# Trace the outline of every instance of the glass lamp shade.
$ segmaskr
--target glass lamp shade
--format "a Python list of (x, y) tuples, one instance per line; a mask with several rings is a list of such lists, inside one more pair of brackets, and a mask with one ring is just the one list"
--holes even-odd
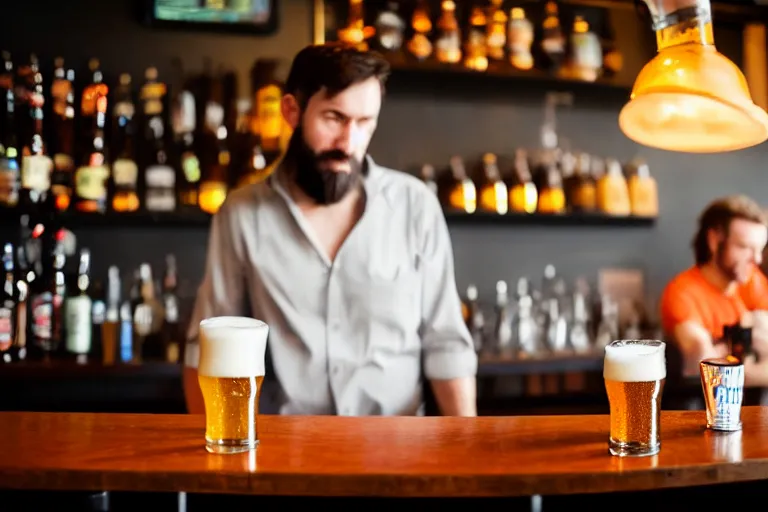
[(643, 145), (666, 150), (693, 153), (711, 153), (737, 150), (757, 145), (768, 139), (768, 113), (753, 103), (745, 77), (736, 65), (717, 51), (714, 45), (682, 44), (662, 49), (641, 71), (634, 84), (630, 100), (619, 114), (619, 126), (626, 136)]

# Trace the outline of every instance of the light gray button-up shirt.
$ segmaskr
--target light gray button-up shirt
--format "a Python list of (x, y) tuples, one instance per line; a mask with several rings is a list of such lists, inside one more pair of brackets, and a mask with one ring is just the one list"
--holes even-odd
[(364, 212), (332, 262), (315, 245), (312, 233), (300, 211), (274, 174), (265, 182), (233, 190), (212, 221), (205, 274), (199, 290), (188, 335), (186, 366), (197, 367), (197, 330), (200, 320), (211, 316), (246, 315), (265, 321), (270, 327), (268, 347), (275, 375), (282, 391), (279, 406), (281, 414), (404, 415), (420, 414), (422, 402), (421, 371), (429, 379), (447, 379), (476, 376), (477, 359), (469, 333), (462, 319), (460, 299), (455, 284), (452, 247), (444, 216), (436, 196), (418, 178), (377, 165), (368, 157), (369, 174), (365, 180), (366, 203)]

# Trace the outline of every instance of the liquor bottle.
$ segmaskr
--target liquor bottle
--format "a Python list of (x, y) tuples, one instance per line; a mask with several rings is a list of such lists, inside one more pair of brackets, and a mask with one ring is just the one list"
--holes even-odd
[(464, 59), (464, 66), (470, 69), (478, 71), (485, 71), (488, 67), (488, 50), (486, 42), (486, 31), (487, 21), (484, 8), (478, 5), (474, 5), (469, 20), (470, 26), (465, 44)]
[(534, 63), (531, 49), (534, 39), (534, 32), (533, 25), (527, 17), (523, 8), (519, 7), (513, 7), (510, 12), (508, 34), (508, 43), (510, 58), (510, 63), (516, 68), (522, 70), (528, 70), (532, 68)]
[(374, 26), (376, 36), (374, 42), (376, 50), (388, 52), (396, 52), (401, 49), (403, 42), (405, 23), (398, 11), (398, 3), (394, 1), (388, 1), (386, 6), (378, 15)]
[(566, 74), (573, 78), (586, 81), (596, 81), (602, 69), (603, 61), (602, 47), (598, 36), (591, 30), (588, 22), (581, 16), (577, 15), (574, 21), (572, 33), (570, 36), (570, 56)]
[(461, 34), (455, 12), (456, 8), (456, 3), (452, 0), (442, 0), (441, 5), (441, 14), (437, 23), (439, 34), (435, 44), (437, 60), (444, 63), (448, 63), (452, 64), (460, 62), (462, 57), (461, 40)]
[(106, 300), (104, 288), (101, 280), (97, 279), (93, 279), (90, 284), (88, 295), (90, 295), (92, 304), (91, 309), (91, 351), (89, 355), (96, 360), (103, 360), (103, 340), (104, 324), (106, 320)]
[(71, 289), (64, 302), (64, 314), (66, 329), (65, 346), (68, 353), (76, 355), (79, 362), (84, 362), (91, 349), (92, 319), (92, 298), (88, 295), (90, 280), (90, 251), (86, 249), (81, 249), (75, 286)]
[(43, 123), (44, 119), (44, 104), (43, 77), (40, 71), (37, 57), (33, 54), (30, 58), (30, 64), (26, 67), (22, 87), (24, 91), (22, 110), (26, 110), (29, 115), (28, 123), (24, 121), (22, 131), (27, 134), (23, 140), (21, 175), (21, 183), (20, 204), (23, 210), (38, 216), (45, 216), (51, 212), (50, 197), (51, 175), (53, 164), (52, 160), (48, 155), (44, 139)]
[(224, 113), (221, 79), (208, 75), (207, 79), (210, 86), (208, 99), (206, 103), (205, 118), (201, 142), (202, 149), (200, 157), (202, 168), (202, 177), (199, 190), (199, 205), (201, 210), (210, 214), (215, 214), (223, 203), (228, 193), (228, 178), (231, 158), (228, 146), (228, 132), (223, 123)]
[(566, 44), (565, 37), (560, 22), (558, 4), (553, 0), (548, 0), (545, 5), (545, 17), (542, 24), (542, 38), (540, 44), (542, 56), (543, 67), (553, 73), (558, 73), (564, 61)]
[(65, 262), (65, 257), (62, 244), (51, 235), (46, 234), (43, 246), (36, 279), (30, 283), (30, 313), (31, 317), (30, 338), (32, 343), (29, 348), (34, 354), (34, 358), (46, 360), (51, 358), (52, 354), (60, 348), (62, 331), (61, 311), (64, 295), (66, 290), (63, 270)]
[(167, 89), (166, 85), (158, 80), (157, 68), (151, 67), (145, 71), (145, 82), (141, 89), (142, 110), (144, 118), (146, 153), (144, 162), (145, 194), (145, 208), (149, 211), (155, 212), (162, 211), (166, 212), (176, 210), (176, 174), (171, 164), (167, 144), (167, 134), (163, 103)]
[(655, 178), (651, 175), (648, 164), (644, 161), (639, 159), (634, 159), (628, 166), (629, 179), (628, 184), (632, 216), (653, 217), (657, 216), (659, 211), (658, 198), (658, 187)]
[(511, 174), (507, 181), (507, 185), (509, 196), (509, 210), (516, 213), (533, 213), (537, 210), (538, 198), (538, 192), (532, 178), (528, 163), (527, 153), (526, 149), (518, 148), (515, 153), (515, 158)]
[(466, 308), (464, 320), (467, 327), (473, 340), (475, 351), (479, 353), (484, 350), (485, 334), (485, 320), (483, 312), (478, 302), (478, 289), (474, 284), (470, 284), (467, 289), (466, 296)]
[(280, 109), (283, 84), (276, 78), (278, 62), (273, 59), (258, 59), (251, 72), (253, 96), (253, 113), (251, 123), (251, 132), (259, 138), (259, 143), (269, 164), (279, 157), (282, 151), (281, 144), (282, 135), (286, 129), (286, 125)]
[(179, 300), (177, 294), (177, 273), (176, 260), (174, 255), (170, 254), (166, 256), (166, 264), (165, 273), (163, 278), (162, 295), (164, 311), (164, 315), (162, 331), (162, 344), (165, 348), (165, 361), (174, 364), (179, 362), (180, 350), (182, 343), (182, 333), (180, 329), (179, 318)]
[(130, 74), (124, 73), (119, 76), (119, 84), (115, 92), (115, 103), (113, 111), (112, 134), (112, 153), (114, 157), (112, 163), (112, 210), (116, 212), (136, 212), (140, 206), (140, 200), (137, 192), (138, 172), (136, 149), (136, 129), (135, 108), (131, 86), (132, 80)]
[(627, 216), (631, 214), (631, 204), (627, 182), (620, 163), (615, 159), (610, 158), (606, 162), (606, 172), (597, 182), (596, 195), (598, 208), (603, 212), (610, 215), (623, 216)]
[(433, 50), (433, 46), (429, 38), (432, 28), (432, 22), (430, 17), (428, 0), (418, 0), (412, 15), (411, 24), (413, 35), (407, 44), (408, 51), (419, 60), (423, 60), (432, 55)]
[(479, 193), (479, 205), (481, 210), (499, 214), (504, 214), (508, 213), (509, 203), (507, 184), (502, 180), (498, 167), (496, 154), (487, 153), (483, 156), (482, 171), (483, 178)]
[(106, 293), (106, 305), (105, 320), (102, 327), (102, 347), (101, 351), (103, 364), (108, 365), (114, 364), (118, 355), (120, 344), (120, 318), (121, 296), (121, 284), (119, 268), (113, 265), (108, 268), (108, 275)]
[(91, 83), (85, 87), (82, 94), (81, 109), (82, 145), (80, 157), (80, 164), (75, 172), (75, 207), (79, 212), (96, 213), (105, 213), (107, 205), (107, 183), (110, 173), (107, 158), (107, 151), (105, 139), (105, 129), (108, 107), (108, 87), (103, 81), (103, 76), (97, 59), (91, 59), (89, 65), (92, 75)]
[(487, 20), (487, 37), (488, 57), (499, 62), (504, 59), (507, 36), (507, 25), (508, 17), (501, 7), (504, 0), (491, 0)]
[(493, 339), (494, 347), (501, 355), (510, 355), (514, 350), (512, 344), (513, 340), (512, 325), (512, 313), (509, 302), (508, 289), (506, 281), (501, 280), (496, 283), (495, 321), (493, 333)]
[(171, 109), (172, 127), (174, 138), (174, 161), (177, 168), (178, 207), (183, 210), (198, 209), (198, 189), (201, 176), (200, 163), (197, 154), (195, 134), (197, 123), (197, 110), (194, 95), (190, 91), (185, 80), (183, 68), (180, 59), (175, 59), (173, 63), (175, 84)]
[(69, 209), (73, 194), (75, 135), (74, 117), (75, 113), (74, 69), (65, 70), (63, 58), (59, 57), (55, 59), (54, 79), (51, 87), (53, 136), (51, 140), (51, 152), (53, 156), (53, 169), (51, 177), (51, 190), (54, 206), (57, 211), (65, 211)]
[(348, 9), (348, 18), (346, 26), (338, 30), (338, 39), (348, 44), (353, 45), (360, 50), (364, 51), (368, 50), (368, 46), (367, 39), (372, 35), (372, 31), (366, 27), (364, 23), (363, 0), (349, 0)]
[(16, 261), (15, 282), (17, 296), (15, 316), (15, 328), (13, 340), (13, 345), (9, 352), (11, 361), (21, 361), (26, 359), (27, 353), (28, 325), (28, 319), (29, 309), (28, 305), (29, 293), (29, 283), (34, 281), (35, 275), (28, 262), (29, 260), (25, 245), (21, 242), (16, 249)]
[(164, 313), (162, 303), (156, 298), (155, 287), (151, 266), (146, 263), (142, 263), (139, 268), (140, 282), (140, 299), (134, 310), (134, 360), (141, 361), (163, 361), (166, 357), (165, 348), (163, 343), (162, 332)]
[(13, 63), (9, 52), (5, 51), (2, 54), (2, 67), (0, 71), (0, 108), (2, 112), (0, 116), (0, 207), (13, 207), (17, 205), (19, 192), (19, 160), (16, 127)]
[(15, 285), (14, 262), (14, 247), (10, 242), (3, 245), (3, 252), (2, 256), (3, 268), (5, 274), (3, 282), (2, 290), (0, 290), (0, 362), (10, 363), (12, 360), (11, 350), (14, 345), (14, 338), (16, 331), (17, 295)]
[(443, 202), (445, 207), (450, 210), (468, 213), (475, 213), (477, 206), (477, 193), (475, 183), (468, 177), (463, 160), (460, 156), (455, 156), (450, 159), (450, 181), (446, 189), (446, 197)]

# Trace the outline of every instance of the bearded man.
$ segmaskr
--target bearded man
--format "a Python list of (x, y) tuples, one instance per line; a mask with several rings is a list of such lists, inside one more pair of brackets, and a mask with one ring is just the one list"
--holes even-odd
[(722, 340), (724, 326), (738, 324), (753, 327), (753, 348), (759, 359), (758, 363), (753, 355), (745, 360), (746, 385), (761, 387), (768, 386), (768, 339), (766, 335), (766, 311), (768, 307), (768, 280), (759, 268), (768, 238), (766, 214), (756, 202), (746, 196), (730, 196), (713, 201), (700, 216), (698, 230), (693, 241), (695, 265), (678, 275), (666, 286), (661, 301), (661, 315), (664, 331), (678, 347), (683, 359), (683, 373), (690, 376), (698, 375), (698, 364), (701, 359), (727, 356), (728, 346)]
[(189, 413), (205, 412), (197, 380), (198, 326), (203, 319), (215, 316), (251, 316), (269, 324), (268, 374), (277, 381), (277, 412), (284, 414), (410, 415), (423, 414), (422, 377), (430, 382), (438, 407), (443, 415), (476, 416), (476, 355), (461, 313), (461, 304), (455, 282), (451, 242), (440, 204), (424, 183), (412, 176), (377, 165), (366, 151), (376, 128), (389, 68), (382, 56), (336, 43), (309, 46), (299, 52), (292, 63), (281, 104), (282, 115), (294, 132), (280, 166), (266, 181), (233, 190), (212, 221), (205, 272), (189, 327), (184, 373), (185, 392)]

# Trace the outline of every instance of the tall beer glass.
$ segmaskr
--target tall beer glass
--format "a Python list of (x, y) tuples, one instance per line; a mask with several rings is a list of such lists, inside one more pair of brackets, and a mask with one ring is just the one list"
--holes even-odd
[(621, 340), (610, 343), (605, 349), (604, 368), (604, 379), (610, 407), (610, 430), (609, 449), (611, 454), (618, 456), (647, 456), (657, 454), (660, 449), (660, 415), (662, 394), (666, 376), (665, 342), (653, 340)]
[(265, 372), (265, 353), (269, 326), (258, 320), (242, 317), (215, 317), (201, 321), (199, 331), (199, 345), (200, 351), (198, 369), (199, 382), (205, 406), (206, 426), (206, 449), (212, 453), (240, 453), (256, 448), (258, 441), (257, 425), (260, 393)]

